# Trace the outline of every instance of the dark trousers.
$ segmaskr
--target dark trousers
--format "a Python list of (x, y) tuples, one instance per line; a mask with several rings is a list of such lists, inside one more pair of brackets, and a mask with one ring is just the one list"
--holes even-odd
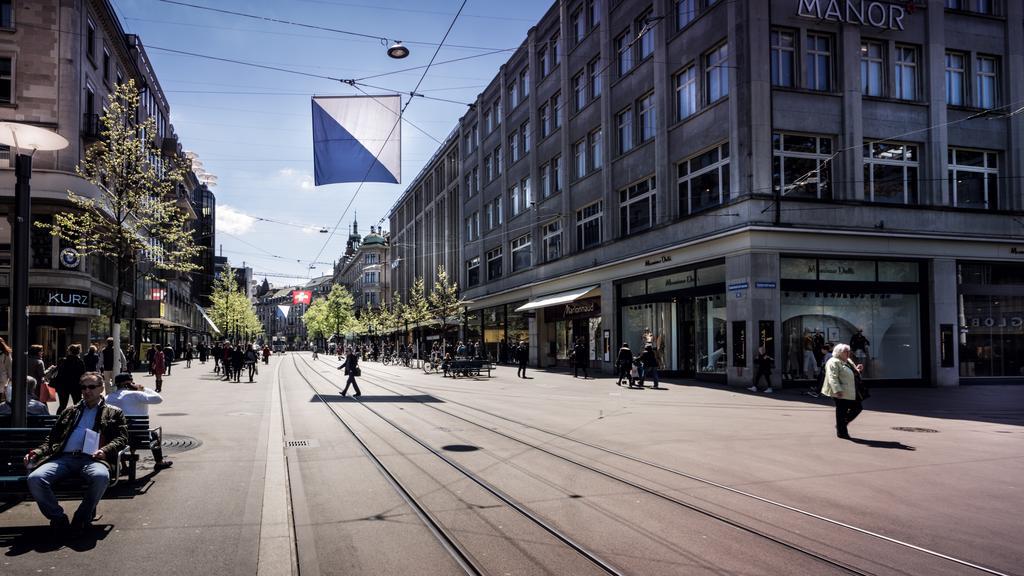
[(75, 388), (69, 389), (58, 388), (57, 391), (59, 403), (56, 413), (59, 414), (64, 411), (68, 404), (69, 398), (73, 401), (71, 405), (77, 405), (81, 400), (81, 390), (76, 386)]
[(256, 373), (257, 367), (255, 362), (247, 363), (248, 367), (248, 373), (249, 381), (253, 383), (254, 374)]
[(847, 424), (851, 422), (859, 415), (862, 410), (862, 404), (859, 400), (855, 400), (834, 398), (836, 410), (836, 426), (837, 434), (844, 435), (848, 434)]
[(165, 374), (170, 376), (171, 372), (172, 362), (167, 360), (165, 368)]
[(354, 396), (361, 396), (361, 392), (359, 387), (353, 374), (349, 374), (346, 383), (346, 385), (342, 392), (342, 395), (346, 395), (350, 385), (354, 388)]
[(624, 378), (628, 380), (629, 386), (634, 386), (634, 380), (631, 374), (631, 365), (620, 365), (618, 368), (618, 374), (617, 372), (618, 379), (617, 384), (620, 386)]
[(580, 370), (582, 369), (585, 378), (589, 378), (588, 367), (588, 362), (585, 360), (574, 360), (574, 377), (577, 377)]
[(526, 377), (526, 373), (527, 363), (525, 362), (521, 362), (518, 364), (517, 375), (518, 376), (524, 378)]
[(755, 374), (753, 385), (759, 390), (761, 390), (760, 383), (763, 377), (766, 383), (765, 389), (772, 387), (771, 376), (771, 372), (757, 371)]
[(150, 430), (150, 448), (154, 457), (154, 461), (158, 464), (163, 462), (162, 441), (160, 433), (156, 430)]

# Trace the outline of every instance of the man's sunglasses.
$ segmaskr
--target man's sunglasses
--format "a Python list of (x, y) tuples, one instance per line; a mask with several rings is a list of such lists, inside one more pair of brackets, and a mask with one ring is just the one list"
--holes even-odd
[(81, 389), (94, 389), (102, 387), (102, 385), (83, 385), (82, 384)]

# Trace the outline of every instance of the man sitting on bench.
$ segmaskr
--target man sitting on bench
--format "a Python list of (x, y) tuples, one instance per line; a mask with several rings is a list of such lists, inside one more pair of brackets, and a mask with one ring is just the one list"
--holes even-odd
[[(119, 373), (114, 378), (115, 390), (106, 396), (107, 404), (121, 408), (126, 416), (148, 416), (148, 404), (158, 404), (162, 402), (162, 396), (153, 390), (144, 388), (141, 384), (134, 384), (132, 373)], [(174, 463), (170, 460), (163, 459), (161, 440), (157, 431), (153, 428), (150, 432), (150, 445), (157, 470), (169, 467)]]
[(79, 474), (87, 483), (85, 497), (75, 513), (71, 526), (73, 535), (80, 535), (90, 528), (97, 504), (108, 487), (111, 473), (111, 465), (128, 443), (127, 425), (122, 409), (106, 405), (103, 396), (103, 378), (98, 372), (86, 372), (79, 380), (83, 401), (61, 413), (44, 443), (39, 447), (30, 451), (23, 459), (27, 468), (34, 468), (28, 477), (28, 487), (39, 508), (59, 537), (64, 536), (69, 526), (69, 522), (53, 491), (53, 485), (68, 476)]
[[(36, 379), (31, 376), (26, 376), (27, 399), (27, 415), (49, 415), (48, 406), (44, 403), (38, 400), (37, 390), (38, 386)], [(6, 402), (0, 403), (0, 416), (11, 416), (13, 407), (11, 403), (12, 399), (8, 393)]]

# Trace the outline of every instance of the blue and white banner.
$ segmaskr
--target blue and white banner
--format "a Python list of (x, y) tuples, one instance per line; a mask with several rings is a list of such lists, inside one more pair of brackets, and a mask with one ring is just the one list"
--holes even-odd
[(401, 99), (399, 95), (373, 96), (313, 97), (312, 112), (315, 185), (352, 182), (374, 182), (401, 183)]
[(287, 320), (291, 307), (290, 305), (278, 305), (277, 308), (280, 317)]

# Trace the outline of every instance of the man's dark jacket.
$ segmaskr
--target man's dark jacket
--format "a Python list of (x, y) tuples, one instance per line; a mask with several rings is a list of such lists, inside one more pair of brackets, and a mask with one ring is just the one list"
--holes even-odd
[[(120, 408), (106, 404), (104, 400), (100, 399), (95, 420), (91, 428), (100, 434), (100, 448), (104, 453), (104, 464), (111, 468), (115, 458), (128, 444), (128, 433), (125, 415)], [(40, 465), (52, 458), (63, 453), (66, 442), (79, 421), (85, 407), (85, 402), (81, 401), (73, 408), (61, 413), (44, 443), (31, 452), (36, 455), (35, 466)]]

